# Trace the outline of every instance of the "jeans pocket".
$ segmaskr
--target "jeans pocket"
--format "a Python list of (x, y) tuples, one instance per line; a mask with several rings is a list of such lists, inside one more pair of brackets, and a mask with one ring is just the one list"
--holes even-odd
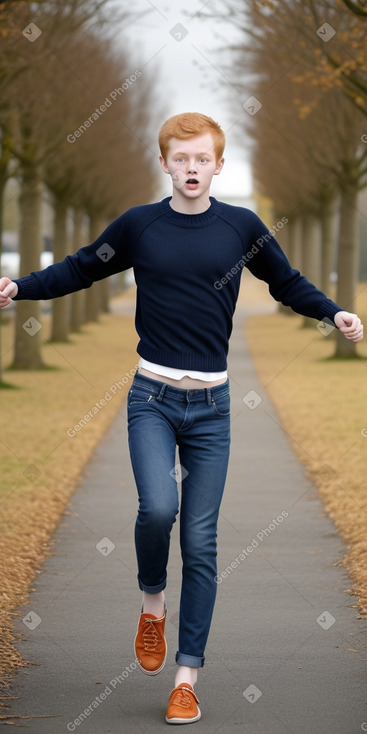
[(142, 405), (146, 403), (152, 402), (155, 398), (149, 391), (138, 387), (133, 387), (129, 390), (127, 402), (128, 407), (141, 404)]
[(216, 397), (212, 396), (212, 403), (217, 414), (224, 417), (230, 415), (230, 394), (229, 392), (222, 395)]

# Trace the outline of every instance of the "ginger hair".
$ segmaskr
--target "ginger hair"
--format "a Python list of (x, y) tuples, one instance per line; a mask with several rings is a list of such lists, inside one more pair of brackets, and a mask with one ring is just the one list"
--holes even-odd
[(166, 120), (160, 129), (158, 139), (161, 155), (165, 161), (167, 157), (170, 139), (173, 138), (184, 140), (211, 132), (213, 139), (213, 145), (216, 161), (219, 161), (223, 155), (225, 144), (225, 136), (220, 126), (212, 118), (200, 113), (183, 113), (173, 116)]

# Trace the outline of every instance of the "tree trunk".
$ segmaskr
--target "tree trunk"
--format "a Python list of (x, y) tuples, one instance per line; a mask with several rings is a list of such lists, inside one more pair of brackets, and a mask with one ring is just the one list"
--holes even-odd
[[(358, 211), (357, 207), (358, 193), (358, 181), (356, 176), (351, 175), (345, 179), (342, 186), (341, 195), (338, 264), (338, 281), (336, 301), (344, 310), (355, 312), (355, 307), (356, 288), (358, 276)], [(335, 357), (354, 357), (356, 352), (356, 344), (347, 339), (337, 330)]]
[[(302, 268), (302, 219), (298, 217), (296, 218), (290, 219), (286, 225), (286, 232), (284, 232), (284, 237), (286, 237), (287, 245), (284, 249), (292, 267), (301, 270)], [(296, 316), (295, 312), (290, 307), (280, 304), (279, 311), (291, 316)], [(281, 245), (283, 248), (283, 240), (279, 239)]]
[[(104, 313), (110, 313), (110, 305), (109, 305), (111, 290), (111, 278), (105, 278), (99, 282), (100, 288), (100, 293), (101, 299), (100, 303), (101, 311)], [(99, 233), (108, 226), (108, 222), (104, 221), (101, 228)]]
[(289, 220), (288, 224), (285, 226), (288, 228), (289, 248), (289, 259), (293, 268), (300, 270), (302, 270), (302, 218), (298, 216), (298, 217)]
[(100, 281), (101, 299), (101, 309), (103, 313), (110, 313), (109, 299), (110, 301), (110, 282), (109, 278)]
[[(98, 321), (98, 317), (100, 312), (101, 298), (101, 293), (100, 280), (95, 283), (93, 283), (91, 287), (86, 290), (86, 317), (87, 321)], [(89, 215), (89, 242), (91, 243), (95, 241), (102, 231), (99, 215), (93, 213)]]
[[(85, 320), (85, 301), (86, 291), (84, 289), (71, 294), (71, 313), (70, 328), (72, 332), (79, 332)], [(83, 210), (80, 208), (75, 208), (73, 220), (74, 220), (73, 228), (72, 249), (74, 253), (83, 246)]]
[[(289, 232), (290, 231), (285, 228), (275, 233), (275, 236), (286, 256), (289, 258), (290, 247)], [(287, 315), (294, 315), (294, 313), (290, 307), (280, 303), (278, 305), (278, 312)], [(274, 221), (279, 217), (276, 211), (274, 214)], [(280, 213), (279, 218), (280, 220)]]
[[(320, 287), (321, 283), (321, 239), (320, 224), (317, 218), (314, 214), (310, 213), (305, 215), (303, 222), (302, 234), (303, 236), (302, 261), (302, 272), (316, 287)], [(315, 328), (315, 320), (308, 317), (304, 317), (303, 326)]]
[[(7, 273), (3, 273), (1, 269), (2, 244), (3, 236), (4, 212), (4, 197), (6, 185), (9, 175), (9, 165), (11, 158), (10, 131), (6, 124), (3, 126), (0, 125), (0, 277), (8, 275)], [(0, 315), (0, 387), (8, 388), (10, 383), (3, 381), (2, 354), (2, 336), (1, 332), (2, 320), (2, 315)]]
[[(2, 247), (3, 227), (3, 219), (4, 195), (7, 178), (7, 172), (0, 169), (0, 277), (6, 276), (6, 273), (2, 273), (1, 264)], [(0, 388), (3, 383), (2, 374), (2, 335), (1, 331), (2, 325), (2, 315), (0, 312)]]
[[(279, 243), (287, 257), (289, 258), (290, 254), (290, 249), (291, 245), (289, 237), (289, 229), (287, 224), (281, 229), (280, 229), (273, 234)], [(281, 218), (281, 214), (275, 211), (274, 216), (274, 221)]]
[[(20, 258), (20, 276), (27, 275), (32, 271), (40, 269), (41, 239), (41, 219), (42, 183), (36, 170), (29, 166), (23, 173), (19, 198), (20, 216), (19, 244)], [(41, 369), (44, 365), (41, 355), (41, 310), (39, 302), (23, 300), (17, 302), (15, 330), (15, 351), (12, 369)]]
[[(67, 240), (67, 207), (64, 201), (56, 196), (54, 207), (54, 241), (53, 246), (54, 262), (58, 262), (64, 259), (68, 253)], [(50, 341), (55, 342), (68, 342), (70, 311), (70, 294), (59, 298), (53, 299), (52, 304), (52, 328)]]
[(334, 266), (334, 259), (336, 251), (336, 219), (335, 194), (326, 191), (325, 195), (321, 195), (321, 202), (320, 217), (322, 242), (321, 249), (321, 282), (320, 286), (322, 291), (330, 298), (330, 275)]

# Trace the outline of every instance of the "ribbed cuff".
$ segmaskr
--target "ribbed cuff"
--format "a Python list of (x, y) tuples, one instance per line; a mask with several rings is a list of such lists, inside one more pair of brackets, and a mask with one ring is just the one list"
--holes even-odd
[(324, 318), (328, 318), (332, 321), (336, 328), (337, 328), (335, 324), (334, 319), (335, 314), (339, 312), (345, 310), (339, 306), (329, 298), (322, 303), (320, 310), (320, 320), (323, 320)]
[(38, 285), (37, 281), (31, 276), (25, 276), (19, 279), (14, 279), (14, 281), (18, 287), (18, 291), (17, 296), (12, 300), (20, 300), (24, 299), (35, 300), (39, 300), (42, 298), (37, 295)]
[(17, 295), (12, 298), (12, 300), (16, 301), (17, 300), (21, 300), (22, 298), (22, 288), (21, 281), (18, 279), (14, 279), (13, 282), (17, 283), (18, 289)]

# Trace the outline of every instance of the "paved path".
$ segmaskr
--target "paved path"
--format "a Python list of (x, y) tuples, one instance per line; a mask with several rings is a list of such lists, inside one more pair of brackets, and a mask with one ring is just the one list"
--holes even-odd
[[(197, 688), (203, 716), (194, 728), (198, 734), (356, 734), (367, 730), (365, 663), (361, 650), (366, 624), (352, 607), (355, 600), (343, 591), (351, 585), (344, 569), (333, 565), (345, 554), (345, 547), (323, 510), (315, 489), (294, 454), (276, 415), (255, 375), (244, 340), (242, 313), (238, 313), (231, 342), (230, 373), (232, 384), (233, 435), (231, 464), (219, 525), (219, 582), (217, 603), (203, 670)], [(158, 677), (147, 677), (134, 667), (133, 641), (141, 598), (137, 587), (133, 532), (136, 510), (136, 493), (128, 458), (125, 406), (87, 467), (84, 480), (56, 534), (53, 553), (37, 579), (30, 603), (21, 613), (36, 622), (35, 612), (42, 620), (34, 630), (28, 630), (19, 618), (17, 625), (28, 638), (18, 645), (23, 655), (40, 665), (19, 672), (12, 690), (20, 699), (12, 704), (14, 713), (48, 716), (27, 722), (27, 730), (35, 734), (62, 734), (72, 730), (88, 734), (153, 734), (168, 730), (163, 718), (175, 671), (180, 562), (178, 546), (178, 522), (174, 528), (169, 568), (167, 639), (170, 650), (166, 667)], [(252, 392), (245, 406), (243, 399), (251, 390), (261, 396), (262, 402), (254, 408), (258, 398)], [(89, 712), (81, 723), (79, 717), (85, 709)]]

